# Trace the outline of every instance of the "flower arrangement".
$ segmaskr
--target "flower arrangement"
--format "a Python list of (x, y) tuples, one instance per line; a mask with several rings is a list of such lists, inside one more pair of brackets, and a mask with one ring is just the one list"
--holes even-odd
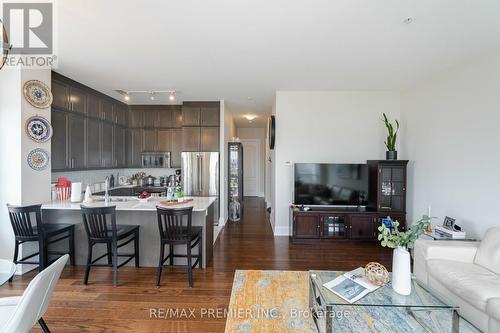
[(430, 224), (432, 218), (427, 215), (424, 215), (421, 220), (413, 224), (409, 230), (402, 232), (398, 230), (399, 222), (397, 221), (392, 221), (392, 228), (389, 228), (383, 224), (378, 228), (379, 232), (378, 239), (383, 247), (395, 248), (402, 247), (408, 249), (413, 248), (415, 242), (419, 236), (423, 234), (425, 230)]

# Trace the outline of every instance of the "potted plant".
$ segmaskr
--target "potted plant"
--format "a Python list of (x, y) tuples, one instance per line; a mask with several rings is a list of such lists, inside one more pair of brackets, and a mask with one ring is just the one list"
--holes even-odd
[(411, 226), (409, 230), (402, 232), (398, 230), (399, 222), (397, 221), (391, 221), (392, 225), (390, 228), (383, 224), (378, 228), (379, 232), (378, 239), (383, 247), (393, 248), (392, 279), (392, 286), (395, 291), (402, 295), (409, 295), (411, 292), (411, 280), (410, 257), (409, 249), (413, 248), (415, 240), (424, 233), (425, 229), (430, 223), (431, 218), (425, 214), (421, 220)]
[(397, 134), (400, 127), (398, 120), (395, 120), (396, 126), (394, 127), (393, 125), (388, 119), (385, 113), (383, 113), (383, 117), (382, 121), (383, 121), (387, 129), (387, 138), (385, 142), (385, 144), (387, 148), (386, 155), (386, 159), (389, 160), (397, 160), (397, 153), (396, 146)]
[(184, 200), (184, 193), (182, 189), (182, 188), (179, 187), (176, 191), (175, 194), (175, 196), (178, 202), (183, 202)]

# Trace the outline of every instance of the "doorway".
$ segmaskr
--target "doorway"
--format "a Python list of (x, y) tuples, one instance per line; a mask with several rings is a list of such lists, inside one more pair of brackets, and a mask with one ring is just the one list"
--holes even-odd
[(242, 139), (241, 142), (243, 146), (243, 163), (244, 185), (244, 196), (262, 196), (263, 192), (261, 188), (261, 162), (262, 164), (261, 148), (262, 142), (258, 139)]

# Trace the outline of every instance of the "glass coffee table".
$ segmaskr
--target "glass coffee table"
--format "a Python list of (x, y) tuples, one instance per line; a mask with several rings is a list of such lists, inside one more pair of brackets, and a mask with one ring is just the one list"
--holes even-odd
[(457, 311), (459, 307), (420, 284), (412, 278), (412, 291), (410, 295), (406, 296), (399, 295), (393, 290), (390, 282), (352, 304), (341, 298), (323, 286), (323, 284), (332, 280), (345, 272), (331, 271), (309, 271), (310, 283), (310, 295), (309, 304), (319, 332), (409, 332), (475, 333), (480, 332), (470, 324), (460, 318)]
[(15, 273), (16, 269), (16, 265), (11, 261), (0, 259), (0, 286), (1, 286), (7, 282)]

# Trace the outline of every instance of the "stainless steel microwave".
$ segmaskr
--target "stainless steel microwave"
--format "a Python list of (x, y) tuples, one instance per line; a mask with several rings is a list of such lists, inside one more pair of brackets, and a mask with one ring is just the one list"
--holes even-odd
[(171, 166), (171, 152), (144, 152), (141, 154), (142, 158), (142, 167), (145, 168), (170, 168)]

